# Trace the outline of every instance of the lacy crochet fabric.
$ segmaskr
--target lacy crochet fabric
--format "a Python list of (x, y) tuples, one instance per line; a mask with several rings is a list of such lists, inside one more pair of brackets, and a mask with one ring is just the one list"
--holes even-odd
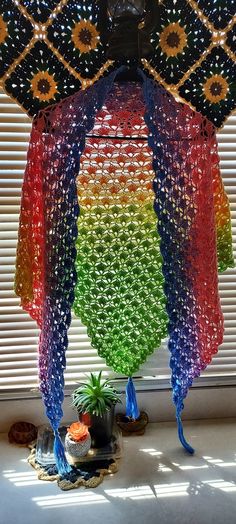
[(148, 130), (144, 121), (145, 108), (141, 86), (130, 83), (126, 85), (114, 85), (107, 96), (103, 108), (96, 115), (92, 136), (87, 136), (85, 149), (81, 158), (80, 171), (77, 181), (80, 216), (78, 223), (78, 229), (76, 269), (78, 277), (75, 292), (74, 311), (88, 328), (88, 333), (92, 344), (106, 361), (107, 365), (119, 373), (131, 376), (162, 341), (167, 334), (167, 316), (165, 310), (165, 298), (163, 288), (162, 259), (160, 252), (160, 238), (157, 232), (153, 203), (151, 151), (147, 143)]
[[(112, 29), (112, 22), (107, 14), (106, 1), (85, 0), (78, 2), (71, 0), (0, 0), (0, 74), (1, 82), (6, 92), (18, 102), (30, 116), (35, 116), (39, 110), (58, 102), (81, 89), (89, 85), (119, 65), (107, 60), (107, 48)], [(232, 110), (236, 108), (235, 79), (236, 75), (235, 52), (235, 0), (162, 0), (158, 5), (158, 21), (152, 35), (150, 35), (154, 51), (149, 60), (143, 60), (142, 65), (159, 82), (174, 95), (180, 95), (185, 101), (212, 121), (216, 127), (220, 128)]]
[[(72, 306), (87, 326), (93, 344), (113, 369), (131, 375), (154, 349), (168, 330), (173, 393), (178, 416), (183, 408), (183, 401), (192, 382), (208, 364), (222, 342), (223, 322), (217, 287), (217, 253), (219, 269), (233, 266), (229, 203), (221, 181), (214, 126), (186, 105), (177, 103), (166, 90), (140, 72), (142, 84), (114, 85), (115, 72), (90, 87), (41, 112), (34, 121), (23, 188), (16, 272), (16, 292), (21, 298), (22, 305), (38, 323), (41, 329), (39, 348), (40, 385), (48, 416), (55, 431), (59, 426), (62, 410), (67, 332), (70, 323)], [(152, 182), (155, 197), (153, 210)], [(116, 137), (111, 142), (107, 134)]]
[(216, 141), (213, 126), (199, 114), (194, 114), (189, 107), (172, 103), (168, 95), (160, 97), (157, 85), (145, 83), (145, 99), (147, 106), (146, 121), (150, 131), (149, 144), (154, 154), (153, 165), (156, 174), (153, 185), (155, 196), (154, 208), (158, 218), (158, 229), (161, 239), (161, 251), (163, 258), (163, 272), (165, 279), (166, 307), (169, 318), (168, 330), (169, 334), (170, 364), (172, 375), (173, 398), (179, 414), (183, 407), (183, 401), (192, 382), (211, 361), (223, 339), (223, 320), (217, 288), (217, 239), (219, 270), (233, 265), (233, 258), (230, 246), (231, 240), (228, 200), (220, 179)]

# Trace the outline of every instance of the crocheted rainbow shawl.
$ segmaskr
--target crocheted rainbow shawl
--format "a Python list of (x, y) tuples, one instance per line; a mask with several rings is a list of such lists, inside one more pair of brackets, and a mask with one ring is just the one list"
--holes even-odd
[[(193, 381), (210, 362), (223, 339), (223, 321), (217, 286), (217, 271), (233, 266), (229, 204), (221, 181), (214, 125), (186, 105), (178, 102), (163, 87), (140, 72), (141, 83), (115, 83), (116, 71), (89, 87), (38, 113), (33, 125), (23, 186), (16, 273), (16, 292), (21, 298), (22, 307), (36, 320), (41, 330), (39, 346), (39, 379), (47, 415), (54, 431), (56, 460), (61, 475), (69, 470), (58, 432), (62, 411), (64, 381), (63, 376), (66, 365), (67, 333), (71, 320), (71, 307), (87, 327), (93, 345), (111, 368), (130, 377), (161, 342), (168, 332), (173, 393), (180, 440), (189, 453), (194, 451), (184, 439), (180, 417), (184, 399)], [(129, 411), (134, 417), (139, 415), (129, 380)]]

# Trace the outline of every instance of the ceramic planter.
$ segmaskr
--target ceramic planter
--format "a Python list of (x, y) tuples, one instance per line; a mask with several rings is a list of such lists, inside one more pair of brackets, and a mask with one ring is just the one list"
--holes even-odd
[(71, 438), (69, 433), (67, 433), (65, 437), (65, 450), (73, 457), (81, 457), (86, 456), (91, 446), (91, 437), (89, 433), (86, 439), (79, 441), (75, 441)]
[(113, 429), (114, 419), (114, 405), (110, 410), (105, 412), (102, 416), (92, 415), (87, 413), (83, 414), (80, 413), (79, 417), (81, 422), (89, 426), (89, 430), (92, 440), (92, 446), (96, 448), (100, 448), (106, 446), (111, 441)]

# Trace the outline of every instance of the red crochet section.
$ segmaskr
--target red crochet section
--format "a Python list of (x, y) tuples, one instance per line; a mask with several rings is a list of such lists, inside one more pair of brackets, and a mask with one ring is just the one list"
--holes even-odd
[(27, 163), (22, 190), (21, 210), (18, 236), (17, 261), (15, 279), (15, 293), (21, 297), (21, 305), (40, 326), (42, 325), (42, 311), (44, 300), (44, 281), (45, 277), (44, 272), (45, 238), (44, 223), (44, 202), (43, 179), (45, 175), (44, 162), (46, 153), (45, 140), (34, 123), (31, 135), (27, 158)]

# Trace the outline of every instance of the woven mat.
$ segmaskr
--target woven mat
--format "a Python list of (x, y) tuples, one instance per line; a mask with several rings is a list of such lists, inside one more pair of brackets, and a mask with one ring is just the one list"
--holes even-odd
[(105, 475), (117, 473), (118, 469), (117, 461), (112, 459), (106, 460), (100, 460), (81, 464), (81, 469), (72, 466), (72, 472), (67, 477), (63, 478), (58, 475), (55, 466), (49, 466), (45, 467), (36, 462), (36, 448), (33, 447), (28, 458), (28, 461), (37, 472), (38, 476), (38, 479), (53, 482), (51, 481), (56, 481), (61, 490), (65, 491), (78, 488), (81, 486), (88, 488), (94, 488), (101, 484)]

